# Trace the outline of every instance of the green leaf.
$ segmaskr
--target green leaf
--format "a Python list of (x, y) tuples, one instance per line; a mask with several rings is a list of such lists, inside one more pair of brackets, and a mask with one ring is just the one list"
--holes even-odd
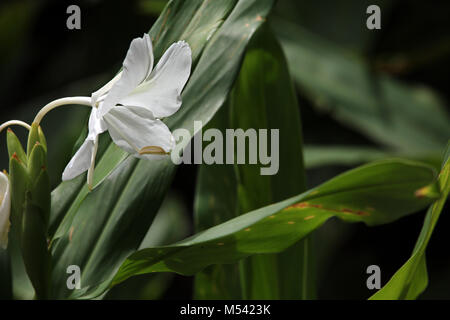
[(14, 153), (16, 155), (21, 162), (26, 166), (27, 164), (27, 156), (20, 141), (14, 133), (10, 128), (8, 128), (7, 133), (7, 143), (9, 158), (13, 157)]
[[(49, 219), (51, 202), (50, 185), (50, 181), (47, 169), (47, 154), (46, 147), (37, 141), (35, 145), (32, 149), (31, 154), (29, 157), (29, 163), (28, 171), (30, 184), (28, 188), (30, 192), (31, 200), (34, 206), (38, 207), (45, 227), (45, 235), (47, 235), (47, 230)], [(42, 140), (41, 136), (40, 140)]]
[(428, 166), (411, 161), (394, 159), (376, 162), (360, 167), (342, 174), (314, 189), (294, 197), (248, 213), (206, 230), (173, 245), (145, 249), (131, 255), (120, 268), (113, 281), (113, 285), (121, 282), (134, 275), (158, 272), (174, 272), (186, 275), (192, 275), (212, 264), (231, 263), (254, 254), (279, 253), (306, 236), (333, 216), (347, 222), (363, 222), (369, 226), (388, 223), (421, 209), (433, 201), (426, 192), (421, 196), (415, 195), (418, 190), (435, 183), (435, 171)]
[(30, 179), (34, 184), (34, 182), (38, 177), (41, 173), (42, 169), (45, 169), (47, 166), (47, 160), (46, 151), (45, 147), (38, 142), (37, 141), (31, 150), (31, 154), (29, 156), (28, 170)]
[[(185, 238), (189, 233), (189, 222), (187, 209), (179, 196), (173, 193), (168, 193), (149, 230), (145, 238), (139, 248), (168, 244)], [(165, 273), (167, 274), (157, 274), (131, 278), (120, 285), (109, 290), (104, 299), (160, 299), (174, 279), (173, 274)]]
[(377, 160), (388, 158), (399, 157), (428, 163), (439, 170), (441, 163), (440, 156), (428, 153), (421, 153), (401, 152), (387, 151), (377, 148), (361, 146), (353, 146), (309, 145), (304, 147), (305, 166), (309, 169), (323, 166), (338, 165), (352, 166)]
[[(84, 184), (79, 190), (80, 180), (63, 184), (52, 193), (52, 214), (51, 221), (61, 221), (52, 238), (52, 252), (55, 260), (52, 283), (54, 289), (53, 296), (60, 298), (68, 297), (72, 293), (66, 289), (66, 268), (70, 265), (79, 265), (82, 272), (81, 282), (83, 289), (72, 294), (78, 296), (84, 291), (95, 288), (105, 280), (111, 279), (117, 269), (127, 256), (138, 248), (154, 217), (170, 184), (175, 168), (170, 159), (159, 161), (139, 161), (129, 156), (112, 144), (98, 163), (94, 179), (95, 187), (91, 193)], [(204, 125), (211, 119), (224, 102), (234, 82), (248, 40), (265, 19), (272, 7), (274, 0), (245, 0), (203, 1), (199, 0), (185, 1), (178, 0), (169, 2), (166, 8), (150, 31), (154, 46), (155, 57), (160, 57), (173, 42), (183, 39), (189, 43), (192, 49), (195, 68), (182, 95), (183, 107), (173, 116), (165, 121), (170, 129), (185, 128), (194, 133), (193, 120), (202, 120)], [(99, 287), (97, 294), (101, 294), (103, 289)]]
[(30, 191), (32, 199), (34, 205), (39, 208), (41, 213), (44, 224), (46, 226), (45, 230), (45, 234), (47, 237), (47, 234), (51, 202), (50, 185), (50, 181), (48, 173), (46, 168), (42, 168), (40, 174), (36, 180), (34, 181), (34, 185), (30, 187)]
[[(26, 271), (20, 247), (19, 239), (15, 233), (10, 232), (10, 240), (8, 246), (8, 251), (10, 255), (11, 259), (11, 266), (13, 289), (13, 295), (14, 299), (27, 300), (31, 300), (35, 295), (35, 291)], [(13, 230), (14, 225), (10, 226)]]
[[(47, 260), (48, 254), (40, 256), (41, 252), (33, 252), (40, 243), (42, 249), (47, 246), (46, 237), (40, 239), (44, 241), (35, 242), (37, 236), (36, 229), (32, 230), (33, 220), (38, 219), (37, 227), (42, 232), (41, 236), (46, 234), (46, 230), (42, 225), (42, 220), (41, 215), (48, 216), (50, 200), (50, 189), (48, 181), (48, 175), (41, 173), (42, 169), (37, 162), (46, 162), (46, 156), (41, 153), (43, 150), (43, 145), (37, 145), (37, 150), (32, 157), (33, 167), (26, 168), (25, 163), (19, 157), (17, 151), (14, 152), (10, 160), (10, 175), (9, 173), (11, 188), (11, 226), (10, 239), (8, 249), (11, 259), (11, 265), (13, 289), (13, 295), (15, 299), (32, 299), (35, 293), (35, 291), (26, 270), (23, 254), (28, 255), (27, 260), (28, 269), (32, 274), (34, 283), (39, 287), (37, 297), (45, 298), (47, 289), (42, 283), (37, 269), (32, 269), (35, 264), (37, 268), (48, 267), (48, 262), (43, 263), (42, 259)], [(41, 203), (41, 211), (35, 207), (26, 199), (26, 195), (30, 192), (30, 186), (33, 190), (33, 198), (37, 200), (36, 203)], [(34, 171), (34, 176), (38, 175), (33, 183), (33, 187), (30, 179), (29, 170)], [(40, 216), (32, 216), (29, 220), (23, 217), (30, 211)], [(29, 243), (29, 249), (24, 254), (24, 243)], [(27, 160), (27, 156), (23, 153), (21, 158)], [(24, 235), (25, 229), (28, 234)]]
[[(210, 164), (212, 165), (201, 164), (198, 169), (194, 210), (195, 232), (202, 231), (236, 217), (238, 213), (237, 183), (234, 165), (220, 164)], [(214, 265), (206, 268), (195, 276), (194, 289), (194, 297), (199, 300), (242, 299), (242, 293), (240, 282), (239, 266), (235, 264), (228, 265)], [(214, 128), (224, 133), (229, 124), (230, 104), (228, 100), (227, 102), (204, 129)]]
[(32, 151), (36, 144), (40, 144), (44, 147), (45, 151), (45, 153), (47, 149), (45, 137), (40, 126), (38, 124), (34, 123), (33, 123), (29, 132), (28, 139), (27, 150), (27, 154), (30, 158)]
[(403, 84), (386, 75), (377, 73), (361, 57), (319, 37), (290, 22), (277, 19), (273, 25), (286, 53), (292, 73), (299, 87), (313, 102), (315, 106), (329, 111), (332, 116), (345, 124), (358, 130), (374, 140), (394, 149), (406, 152), (440, 152), (445, 146), (450, 135), (449, 116), (445, 106), (433, 92), (423, 87), (414, 87)]
[(152, 224), (140, 246), (140, 248), (145, 248), (151, 246), (155, 246), (169, 244), (180, 240), (189, 235), (190, 223), (188, 216), (188, 211), (180, 196), (170, 191), (165, 198)]
[(448, 196), (450, 189), (450, 163), (449, 159), (450, 151), (450, 143), (447, 148), (439, 178), (441, 190), (441, 196), (429, 209), (426, 214), (424, 224), (412, 254), (408, 260), (392, 277), (387, 284), (370, 298), (374, 300), (379, 299), (385, 300), (398, 299), (416, 299), (426, 288), (428, 284), (428, 279), (425, 254), (427, 246), (440, 215)]
[[(12, 226), (11, 238), (19, 245), (12, 249), (12, 260), (16, 266), (20, 264), (20, 270), (24, 266), (27, 274), (33, 286), (38, 299), (45, 299), (49, 297), (50, 272), (50, 254), (48, 250), (47, 235), (47, 225), (50, 212), (50, 183), (46, 167), (47, 163), (46, 144), (44, 135), (38, 126), (33, 125), (29, 135), (28, 142), (33, 144), (27, 146), (28, 154), (28, 169), (15, 151), (10, 159), (10, 173), (12, 212), (11, 218)], [(18, 274), (19, 278), (26, 278), (19, 269)], [(11, 149), (14, 143), (9, 143)], [(9, 139), (14, 138), (10, 133)]]
[[(231, 109), (216, 115), (215, 120), (211, 126), (222, 131), (224, 137), (226, 129), (263, 129), (268, 130), (269, 155), (278, 154), (280, 160), (273, 175), (261, 175), (260, 168), (268, 166), (259, 164), (235, 165), (202, 165), (198, 177), (196, 204), (196, 230), (200, 231), (226, 221), (236, 216), (297, 194), (305, 190), (305, 179), (303, 169), (301, 129), (299, 110), (285, 59), (280, 47), (269, 28), (261, 28), (252, 40), (247, 51), (240, 74), (230, 99)], [(307, 282), (302, 271), (310, 262), (301, 255), (308, 251), (309, 241), (297, 244), (282, 254), (255, 256), (241, 262), (241, 265), (214, 265), (196, 275), (196, 297), (200, 299), (238, 299), (243, 297), (251, 299), (290, 299), (301, 298), (303, 294), (302, 289)], [(272, 129), (279, 130), (279, 152), (270, 149), (270, 134)], [(248, 141), (246, 149), (247, 160), (250, 144), (259, 145)]]
[[(388, 25), (391, 13), (395, 6), (399, 4), (398, 1), (384, 0), (370, 1), (370, 0), (331, 2), (323, 0), (321, 1), (279, 1), (275, 11), (275, 15), (286, 20), (294, 21), (306, 29), (313, 31), (325, 38), (330, 39), (352, 50), (361, 52), (370, 50), (375, 44), (379, 37), (379, 33), (369, 30), (361, 25), (366, 19), (362, 20), (362, 15), (364, 15), (369, 5), (374, 4), (378, 5), (381, 9), (383, 18), (383, 24)], [(323, 9), (326, 5), (326, 10)]]
[(48, 250), (46, 234), (47, 226), (43, 218), (45, 214), (40, 207), (35, 206), (31, 197), (31, 193), (27, 192), (26, 196), (25, 209), (23, 213), (22, 224), (22, 235), (20, 241), (22, 248), (23, 259), (27, 273), (32, 283), (35, 290), (37, 299), (48, 299), (49, 297), (50, 274), (51, 260), (50, 254)]
[[(274, 150), (272, 138), (268, 139), (272, 157), (276, 154), (279, 163), (273, 159), (271, 165), (274, 165), (273, 175), (261, 175), (261, 165), (244, 164), (236, 167), (238, 185), (239, 215), (298, 194), (306, 190), (305, 175), (303, 164), (301, 122), (295, 92), (284, 55), (278, 42), (269, 28), (262, 28), (255, 37), (248, 51), (232, 96), (231, 127), (237, 129), (268, 129), (268, 138), (274, 129), (279, 132), (278, 150)], [(289, 299), (312, 298), (315, 294), (312, 286), (314, 277), (312, 273), (306, 274), (306, 270), (312, 271), (312, 252), (310, 239), (305, 239), (282, 253), (271, 255), (257, 255), (241, 262), (241, 274), (245, 299)]]
[(9, 175), (11, 191), (11, 232), (16, 233), (18, 236), (20, 238), (23, 212), (24, 208), (25, 200), (25, 196), (28, 189), (29, 182), (29, 178), (27, 169), (24, 164), (17, 156), (18, 155), (13, 155), (10, 160), (9, 171), (10, 169)]

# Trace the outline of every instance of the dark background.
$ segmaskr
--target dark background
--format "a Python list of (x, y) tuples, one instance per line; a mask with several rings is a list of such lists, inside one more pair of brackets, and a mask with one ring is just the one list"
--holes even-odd
[[(131, 39), (149, 31), (165, 1), (74, 1), (2, 0), (0, 6), (0, 121), (19, 119), (30, 122), (37, 111), (46, 103), (57, 98), (76, 95), (88, 96), (114, 75), (120, 67)], [(446, 1), (373, 1), (347, 1), (341, 6), (332, 1), (281, 1), (276, 14), (289, 16), (293, 7), (300, 11), (294, 16), (304, 27), (363, 55), (377, 69), (390, 74), (407, 83), (422, 84), (432, 88), (448, 103), (450, 98), (448, 88), (448, 75), (450, 68), (450, 3)], [(360, 225), (345, 225), (337, 221), (330, 221), (319, 231), (318, 238), (332, 234), (333, 243), (319, 243), (322, 254), (318, 256), (319, 285), (319, 299), (360, 299), (370, 296), (365, 284), (367, 277), (364, 266), (375, 264), (381, 267), (383, 284), (409, 257), (423, 223), (424, 211), (389, 225), (371, 228)], [(49, 146), (49, 162), (54, 186), (58, 183), (61, 172), (71, 155), (73, 145), (85, 123), (88, 110), (71, 107), (53, 112), (43, 123)], [(337, 122), (327, 114), (320, 112), (299, 92), (305, 144), (348, 144), (376, 146), (375, 142)], [(450, 240), (448, 210), (444, 210), (427, 250), (430, 284), (422, 299), (450, 299), (450, 256), (447, 251)], [(172, 188), (181, 196), (190, 214), (192, 214), (196, 166), (180, 166)], [(167, 299), (191, 298), (193, 279), (177, 276), (163, 297)], [(369, 33), (365, 27), (366, 14), (362, 7), (379, 3), (383, 13), (381, 30)], [(334, 166), (308, 170), (308, 186), (313, 186), (349, 168)], [(81, 6), (81, 30), (67, 30), (66, 25), (66, 9), (71, 3)], [(7, 169), (6, 142), (0, 145), (0, 166)], [(407, 64), (395, 63), (395, 58), (406, 54), (411, 58)], [(25, 134), (21, 128), (13, 130), (24, 139)], [(118, 296), (129, 298), (138, 298), (129, 292)]]

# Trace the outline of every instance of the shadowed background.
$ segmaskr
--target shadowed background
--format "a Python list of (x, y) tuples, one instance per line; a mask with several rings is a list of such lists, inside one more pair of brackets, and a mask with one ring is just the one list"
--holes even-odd
[[(48, 102), (61, 97), (79, 95), (87, 96), (109, 80), (120, 67), (131, 40), (148, 31), (167, 1), (101, 1), (3, 0), (0, 5), (0, 121), (19, 119), (31, 122), (37, 111)], [(280, 0), (271, 22), (276, 32), (282, 35), (286, 30), (280, 20), (293, 24), (321, 39), (360, 57), (365, 65), (376, 74), (388, 75), (408, 85), (417, 85), (431, 88), (446, 107), (450, 98), (448, 90), (448, 71), (450, 67), (450, 38), (448, 16), (450, 4), (441, 0), (429, 3), (421, 1), (348, 1), (344, 2)], [(318, 259), (319, 298), (360, 299), (371, 294), (365, 285), (367, 277), (364, 269), (371, 264), (380, 265), (382, 272), (382, 285), (408, 258), (422, 226), (424, 211), (386, 226), (367, 228), (362, 225), (348, 225), (332, 220), (319, 230), (317, 245), (320, 252)], [(386, 150), (384, 145), (353, 124), (336, 119), (331, 108), (321, 108), (321, 103), (299, 84), (298, 95), (302, 117), (305, 145), (324, 146), (356, 146)], [(70, 158), (73, 146), (86, 122), (89, 109), (82, 107), (68, 107), (52, 112), (42, 123), (49, 143), (49, 166), (53, 187), (59, 183), (62, 170)], [(446, 252), (450, 237), (446, 229), (450, 224), (446, 211), (441, 217), (427, 251), (430, 286), (421, 298), (450, 299), (450, 258)], [(190, 298), (192, 294), (192, 278), (167, 275), (156, 281), (149, 281), (148, 276), (136, 277), (119, 286), (109, 294), (109, 298), (160, 298), (171, 299)], [(167, 200), (169, 209), (181, 211), (186, 218), (186, 232), (191, 232), (196, 166), (180, 166), (171, 192), (178, 195)], [(312, 187), (355, 165), (352, 164), (326, 164), (311, 166), (308, 172), (308, 185)], [(369, 4), (378, 4), (382, 10), (382, 30), (371, 31), (366, 28), (366, 9)], [(81, 30), (67, 30), (66, 25), (66, 9), (72, 3), (81, 7)], [(2, 169), (8, 167), (6, 144), (2, 142), (0, 162)], [(13, 129), (24, 140), (26, 135), (22, 127)], [(333, 58), (334, 50), (317, 54)], [(352, 150), (342, 151), (340, 156), (352, 155)]]

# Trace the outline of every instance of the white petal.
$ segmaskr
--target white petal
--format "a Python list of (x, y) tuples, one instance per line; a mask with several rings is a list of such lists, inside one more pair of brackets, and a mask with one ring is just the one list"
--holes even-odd
[(76, 177), (85, 172), (90, 168), (91, 162), (94, 146), (94, 141), (90, 140), (91, 139), (86, 139), (85, 141), (73, 157), (69, 163), (66, 167), (63, 173), (62, 180), (65, 181), (70, 180)]
[(0, 247), (6, 250), (8, 243), (8, 235), (10, 228), (10, 212), (11, 208), (10, 191), (9, 181), (8, 177), (4, 174), (0, 172)]
[(164, 54), (147, 80), (125, 97), (119, 100), (119, 103), (128, 106), (137, 106), (144, 107), (150, 110), (156, 118), (162, 118), (167, 117), (175, 113), (181, 107), (181, 93), (190, 75), (192, 60), (190, 47), (186, 42), (180, 41), (172, 45)]
[(148, 77), (152, 70), (153, 66), (153, 52), (151, 40), (148, 34), (146, 34), (141, 38), (137, 38), (132, 41), (123, 64), (123, 70), (119, 80), (115, 82), (106, 97), (104, 101), (100, 106), (101, 113), (100, 116), (103, 116), (123, 98), (133, 90)]
[(98, 108), (92, 108), (92, 109), (89, 120), (89, 132), (88, 139), (94, 141), (98, 135), (106, 131), (107, 129), (106, 125), (103, 119), (98, 115), (99, 113), (100, 112)]
[(139, 158), (153, 159), (164, 157), (164, 154), (168, 153), (174, 148), (174, 139), (168, 127), (160, 120), (153, 118), (151, 112), (142, 107), (116, 106), (108, 113), (103, 117), (108, 127), (108, 130), (115, 144), (127, 152)]

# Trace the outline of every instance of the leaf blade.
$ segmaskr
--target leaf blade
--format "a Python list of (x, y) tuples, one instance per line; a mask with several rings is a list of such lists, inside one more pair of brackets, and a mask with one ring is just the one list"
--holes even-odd
[(428, 279), (425, 255), (427, 246), (448, 196), (450, 189), (450, 163), (449, 159), (450, 143), (447, 149), (442, 168), (439, 178), (441, 186), (441, 197), (428, 209), (422, 229), (411, 256), (403, 266), (394, 274), (386, 285), (369, 298), (373, 300), (388, 299), (416, 299), (426, 288), (428, 284)]
[[(403, 160), (385, 160), (366, 165), (343, 174), (314, 189), (294, 197), (248, 213), (206, 230), (170, 246), (145, 249), (131, 255), (119, 270), (112, 284), (119, 283), (132, 275), (153, 272), (174, 272), (187, 275), (194, 274), (208, 265), (219, 263), (230, 263), (252, 254), (280, 252), (312, 231), (334, 216), (348, 222), (363, 222), (369, 225), (388, 223), (423, 207), (432, 200), (426, 197), (418, 198), (413, 194), (416, 190), (434, 182), (434, 171), (425, 165)], [(380, 176), (384, 176), (384, 184), (379, 182)], [(369, 215), (363, 213), (362, 209), (370, 211)], [(273, 227), (283, 225), (283, 229)], [(368, 183), (368, 178), (374, 182)], [(358, 179), (361, 175), (365, 179)], [(334, 207), (328, 207), (331, 203)], [(257, 232), (251, 232), (254, 228)]]

